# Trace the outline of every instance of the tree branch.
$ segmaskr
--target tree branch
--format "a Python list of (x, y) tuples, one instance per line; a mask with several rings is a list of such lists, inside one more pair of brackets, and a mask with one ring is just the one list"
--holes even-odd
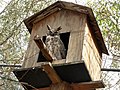
[(21, 67), (21, 65), (6, 65), (0, 64), (0, 67)]
[(11, 4), (13, 0), (11, 0), (7, 5), (0, 13), (0, 16), (4, 11), (5, 13), (6, 8)]
[(11, 36), (12, 38), (13, 33), (11, 33), (4, 41), (0, 43), (0, 45), (3, 45), (6, 41), (7, 43), (7, 41)]

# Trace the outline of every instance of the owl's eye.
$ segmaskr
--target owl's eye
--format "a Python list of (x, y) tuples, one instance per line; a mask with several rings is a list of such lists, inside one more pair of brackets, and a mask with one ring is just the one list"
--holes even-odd
[(55, 32), (54, 31), (54, 35), (57, 35), (59, 33)]
[(48, 38), (47, 37), (46, 42), (49, 42), (50, 40), (50, 38)]
[(60, 39), (57, 37), (55, 37), (54, 40), (56, 42)]

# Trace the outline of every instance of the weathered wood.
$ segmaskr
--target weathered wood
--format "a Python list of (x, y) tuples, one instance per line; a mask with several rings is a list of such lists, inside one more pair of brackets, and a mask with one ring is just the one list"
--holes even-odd
[[(81, 60), (81, 54), (83, 41), (84, 31), (86, 20), (87, 16), (84, 14), (79, 14), (79, 13), (66, 10), (62, 10), (60, 11), (55, 13), (42, 20), (37, 23), (34, 24), (33, 29), (34, 35), (38, 34), (40, 37), (45, 36), (47, 32), (47, 28), (46, 26), (47, 24), (52, 26), (52, 28), (56, 28), (56, 26), (60, 26), (63, 28), (60, 31), (61, 33), (70, 32), (70, 36), (69, 40), (68, 51), (66, 58), (67, 58), (66, 61), (66, 62), (77, 61)], [(73, 52), (76, 52), (77, 49), (77, 54)], [(74, 46), (74, 50), (73, 48), (72, 46)], [(71, 54), (74, 53), (73, 55)], [(68, 15), (69, 13), (69, 17)], [(78, 47), (79, 45), (79, 49)]]
[(84, 61), (88, 70), (90, 75), (93, 81), (94, 80), (95, 81), (96, 80), (100, 80), (101, 64), (102, 64), (100, 55), (99, 54), (97, 47), (96, 47), (92, 37), (88, 26), (86, 22), (86, 24), (85, 31), (83, 45), (82, 58)]
[[(67, 63), (70, 62), (80, 61), (81, 60), (82, 48), (82, 43), (83, 37), (79, 35), (82, 35), (80, 34), (84, 32), (82, 32), (77, 32), (75, 33), (71, 33), (70, 36), (69, 40), (69, 44), (68, 49), (69, 47), (66, 60)], [(79, 39), (82, 38), (81, 40)]]
[(49, 77), (53, 84), (59, 83), (62, 82), (62, 81), (53, 68), (48, 64), (46, 65), (42, 65), (43, 70), (47, 73)]
[(41, 37), (46, 35), (47, 31), (47, 25), (49, 25), (53, 28), (57, 28), (57, 27), (61, 26), (62, 30), (61, 28), (60, 33), (69, 32), (80, 31), (80, 27), (82, 26), (82, 21), (83, 23), (84, 19), (86, 16), (85, 14), (81, 14), (79, 13), (66, 10), (62, 9), (64, 10), (60, 10), (59, 12), (56, 12), (40, 21), (36, 23), (34, 23), (33, 28), (35, 28), (31, 31), (35, 30), (34, 32), (35, 34), (33, 35), (37, 34)]
[(73, 90), (90, 90), (100, 88), (104, 88), (105, 86), (102, 81), (93, 81), (89, 82), (85, 82), (77, 84), (71, 84), (71, 85), (73, 88)]
[(55, 65), (60, 64), (64, 64), (66, 61), (66, 59), (61, 59), (63, 60), (55, 60), (51, 63), (54, 65), (57, 64)]
[(43, 19), (47, 17), (45, 16), (48, 16), (56, 12), (57, 11), (62, 10), (60, 9), (64, 9), (78, 12), (84, 14), (89, 14), (89, 12), (87, 12), (91, 9), (90, 8), (83, 6), (75, 4), (62, 1), (59, 1), (55, 3), (45, 9), (44, 9), (30, 17), (25, 20), (24, 21), (29, 30), (32, 30), (32, 25), (34, 21), (37, 22), (38, 20), (42, 20)]
[[(59, 89), (59, 87), (60, 86), (58, 86), (56, 85), (58, 88), (58, 89), (51, 89), (51, 87), (42, 88), (36, 89), (32, 89), (35, 90), (92, 90), (100, 88), (104, 88), (105, 86), (102, 81), (93, 81), (89, 82), (80, 83), (76, 84), (78, 83), (69, 84), (67, 88), (70, 88), (68, 89)], [(65, 86), (64, 85), (64, 87), (65, 87)], [(62, 88), (62, 87), (61, 86), (61, 88)]]
[[(77, 5), (72, 3), (60, 2), (59, 2), (55, 4), (42, 11), (38, 14), (26, 20), (27, 24), (32, 24), (31, 29), (32, 30), (31, 35), (30, 47), (27, 51), (26, 58), (28, 58), (32, 55), (39, 52), (38, 47), (35, 46), (35, 42), (33, 40), (36, 35), (40, 35), (38, 36), (43, 37), (47, 34), (47, 25), (49, 25), (53, 28), (57, 28), (59, 26), (63, 27), (61, 31), (60, 29), (60, 33), (63, 33), (70, 32), (67, 54), (66, 59), (65, 57), (66, 62), (63, 61), (53, 62), (53, 64), (66, 63), (79, 61), (84, 60), (87, 68), (89, 72), (92, 79), (93, 80), (99, 80), (100, 78), (101, 59), (101, 58), (98, 51), (100, 49), (96, 49), (99, 47), (96, 47), (95, 43), (98, 44), (103, 43), (100, 48), (101, 48), (102, 52), (107, 53), (106, 48), (103, 44), (105, 43), (103, 42), (99, 28), (97, 25), (97, 23), (91, 9), (86, 7)], [(25, 64), (24, 67), (27, 67), (38, 66), (42, 64), (37, 62), (38, 56), (38, 54), (37, 54), (29, 60), (27, 60), (23, 63)], [(50, 61), (52, 61), (52, 59), (49, 55), (44, 48), (44, 44), (40, 44), (41, 42), (38, 44), (38, 40), (36, 44), (39, 46), (41, 51), (43, 51), (44, 55), (46, 55), (47, 59)], [(93, 34), (95, 38), (97, 38), (96, 41), (95, 41), (92, 36)], [(89, 26), (87, 25), (85, 24), (89, 24)], [(93, 32), (95, 33), (92, 34), (92, 31)], [(97, 39), (101, 38), (100, 40)], [(43, 45), (43, 46), (41, 46), (39, 45)], [(92, 27), (91, 29), (89, 28)]]
[[(83, 42), (84, 38), (85, 26), (87, 16), (86, 18), (86, 16), (82, 16), (81, 18), (81, 22), (79, 24), (80, 28), (79, 26), (79, 31), (71, 31), (70, 37), (69, 40), (69, 44), (68, 48), (70, 48), (68, 50), (66, 62), (80, 61), (81, 59), (82, 54)], [(76, 23), (77, 25), (77, 22)]]
[(53, 60), (51, 56), (45, 46), (43, 42), (39, 36), (35, 36), (34, 40), (39, 48), (43, 55), (48, 61), (52, 62)]
[(98, 37), (100, 39), (96, 39), (99, 40), (97, 41), (98, 45), (101, 44), (101, 49), (102, 53), (104, 53), (108, 54), (108, 52), (104, 43), (102, 36), (100, 32), (100, 30), (98, 26), (97, 22), (92, 11), (92, 9), (87, 7), (72, 3), (70, 3), (62, 1), (59, 1), (55, 3), (45, 9), (40, 12), (37, 13), (30, 17), (25, 20), (24, 21), (27, 27), (31, 34), (31, 31), (33, 26), (33, 22), (37, 20), (38, 22), (37, 18), (38, 19), (39, 16), (39, 20), (44, 19), (42, 18), (46, 18), (46, 16), (48, 16), (54, 13), (59, 10), (64, 9), (74, 12), (74, 11), (79, 13), (86, 14), (88, 17), (89, 23), (92, 28), (92, 29), (94, 32), (98, 32), (99, 33), (95, 33), (96, 38)]
[[(39, 51), (39, 49), (34, 41), (34, 37), (37, 35), (39, 35), (39, 37), (42, 37), (46, 35), (47, 31), (47, 25), (49, 25), (53, 28), (55, 28), (59, 26), (63, 27), (62, 28), (60, 31), (60, 33), (70, 32), (70, 34), (73, 33), (81, 32), (78, 34), (82, 35), (83, 34), (81, 30), (84, 30), (81, 28), (85, 28), (83, 26), (83, 24), (87, 16), (85, 14), (81, 14), (79, 13), (66, 10), (61, 10), (58, 12), (56, 12), (51, 15), (50, 15), (37, 23), (34, 24), (32, 30), (30, 40), (29, 46), (25, 57), (28, 58), (31, 57), (30, 59), (29, 60), (25, 60), (23, 65), (23, 69), (25, 67), (33, 67), (34, 65), (34, 67), (38, 64), (36, 64), (37, 62), (40, 49)], [(80, 38), (80, 40), (82, 40), (82, 36), (78, 38)], [(38, 54), (37, 54), (34, 56), (32, 55), (36, 54), (34, 53), (38, 53)], [(69, 48), (70, 43), (68, 46), (68, 50)], [(81, 48), (80, 46), (79, 50)], [(33, 56), (32, 58), (31, 56), (32, 56)], [(70, 39), (69, 40), (70, 42)], [(73, 42), (72, 43), (73, 45)], [(82, 42), (81, 43), (82, 45)]]
[[(61, 8), (57, 7), (53, 9), (43, 13), (40, 15), (34, 20), (33, 20), (29, 22), (35, 23), (36, 23), (43, 19), (56, 12), (61, 10)], [(32, 21), (33, 21), (34, 22), (32, 22)]]
[[(26, 54), (24, 62), (22, 68), (27, 68), (32, 67), (41, 66), (42, 68), (45, 72), (43, 72), (46, 76), (46, 72), (50, 80), (49, 86), (52, 80), (52, 85), (49, 87), (37, 89), (32, 89), (35, 90), (94, 90), (97, 88), (104, 88), (104, 84), (100, 81), (96, 81), (96, 80), (100, 80), (101, 64), (101, 57), (102, 53), (104, 53), (108, 54), (108, 52), (105, 45), (99, 28), (91, 8), (71, 3), (59, 1), (50, 6), (25, 20), (24, 21), (31, 35), (28, 48)], [(40, 51), (41, 51), (44, 57), (54, 65), (61, 65), (60, 67), (64, 64), (69, 64), (78, 62), (82, 62), (84, 59), (85, 64), (83, 65), (86, 66), (86, 67), (90, 75), (89, 77), (91, 82), (78, 83), (74, 83), (70, 84), (62, 81), (55, 71), (56, 70), (57, 71), (55, 67), (55, 70), (48, 63), (50, 62), (39, 62), (38, 64), (38, 58)], [(40, 39), (46, 37), (47, 31), (47, 25), (49, 25), (53, 28), (56, 28), (60, 26), (62, 27), (62, 30), (60, 30), (60, 35), (63, 37), (61, 33), (65, 33), (68, 32), (70, 33), (70, 37), (68, 36), (67, 39), (69, 38), (69, 42), (65, 43), (65, 47), (68, 49), (67, 51), (67, 55), (65, 59), (60, 61), (53, 61), (52, 57), (51, 56), (47, 50), (42, 40)], [(35, 37), (37, 35), (40, 37)], [(67, 48), (66, 46), (68, 44)], [(83, 71), (83, 70), (84, 69), (80, 70)], [(65, 70), (64, 70), (64, 71), (68, 72)], [(70, 73), (72, 72), (71, 70)]]
[(32, 90), (73, 90), (71, 86), (69, 86), (71, 85), (65, 82), (63, 82), (61, 83), (53, 84), (49, 87), (44, 88), (34, 89)]
[(34, 40), (34, 37), (37, 35), (39, 35), (41, 37), (39, 34), (36, 34), (36, 33), (35, 29), (37, 28), (33, 28), (31, 34), (28, 46), (25, 57), (22, 67), (22, 68), (26, 68), (35, 67), (38, 60), (38, 58), (40, 51), (39, 47), (37, 46)]
[(34, 41), (31, 37), (33, 36), (31, 34), (29, 44), (26, 52), (24, 61), (22, 65), (22, 68), (27, 68), (34, 67), (38, 59), (38, 56), (40, 51), (38, 47)]
[(50, 86), (50, 90), (73, 90), (70, 84), (66, 82), (60, 82), (62, 83), (53, 84)]

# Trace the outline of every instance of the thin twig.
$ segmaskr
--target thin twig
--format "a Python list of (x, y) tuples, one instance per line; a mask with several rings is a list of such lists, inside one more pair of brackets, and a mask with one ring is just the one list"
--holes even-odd
[(5, 65), (1, 64), (0, 67), (21, 67), (21, 65)]

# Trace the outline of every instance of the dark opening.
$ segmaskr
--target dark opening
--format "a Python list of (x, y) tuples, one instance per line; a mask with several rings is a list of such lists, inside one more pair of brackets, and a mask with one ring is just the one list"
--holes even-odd
[(46, 58), (44, 57), (41, 51), (40, 50), (37, 62), (47, 62)]
[(66, 32), (68, 33), (61, 33), (60, 36), (61, 39), (64, 44), (66, 51), (66, 55), (67, 53), (69, 40), (70, 32)]
[[(69, 41), (70, 32), (66, 32), (68, 33), (61, 33), (60, 36), (61, 39), (64, 44), (66, 50), (65, 54), (66, 53), (67, 56), (68, 45)], [(38, 61), (36, 62), (43, 62), (47, 61), (45, 57), (43, 56), (41, 51), (39, 52)], [(43, 36), (42, 40), (43, 40), (44, 43), (46, 39), (46, 36)], [(64, 59), (67, 57), (63, 58)]]

